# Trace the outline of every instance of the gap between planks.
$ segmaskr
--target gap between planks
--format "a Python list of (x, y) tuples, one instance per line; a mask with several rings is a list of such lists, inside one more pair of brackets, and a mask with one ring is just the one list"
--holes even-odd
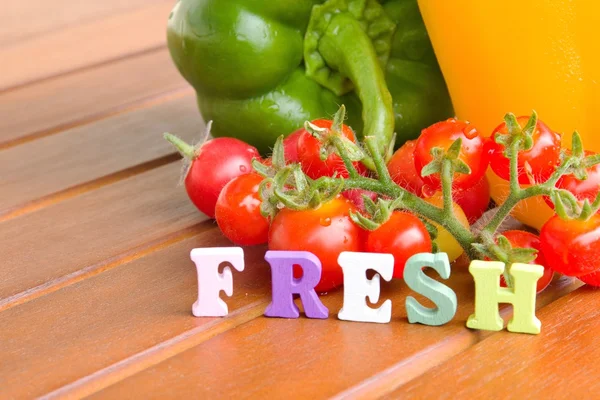
[[(77, 25), (48, 34), (34, 37), (29, 40), (10, 47), (0, 49), (0, 59), (3, 59), (4, 72), (0, 81), (0, 91), (63, 73), (125, 55), (166, 45), (165, 32), (169, 14), (174, 4), (173, 0), (160, 0), (142, 7), (108, 16), (99, 20)], [(28, 63), (33, 53), (49, 61), (41, 65)], [(86, 46), (81, 46), (82, 41)]]
[(141, 56), (155, 52), (166, 48), (166, 45), (161, 44), (155, 46), (136, 51), (129, 52), (118, 56), (82, 66), (33, 79), (9, 86), (4, 87), (0, 87), (0, 95), (25, 88), (37, 84), (62, 78), (74, 73), (83, 72), (102, 67), (128, 58)]
[[(0, 223), (4, 222), (17, 217), (28, 214), (52, 205), (117, 182), (143, 173), (180, 160), (181, 156), (177, 153), (173, 153), (168, 155), (101, 177), (97, 179), (74, 186), (14, 207), (0, 213)], [(0, 301), (0, 312), (2, 309)]]
[[(43, 0), (30, 0), (21, 2), (13, 2), (9, 8), (1, 11), (5, 23), (0, 28), (0, 49), (17, 45), (40, 36), (51, 34), (80, 25), (93, 23), (114, 15), (127, 13), (159, 0), (131, 0), (125, 3), (118, 0), (106, 0), (102, 2), (82, 2), (75, 0), (57, 0), (50, 2)], [(69, 13), (60, 13), (55, 10), (69, 10)], [(28, 19), (28, 24), (24, 27), (22, 21)]]
[[(238, 327), (261, 316), (268, 301), (262, 301), (251, 304), (245, 308), (253, 315), (236, 314), (235, 318), (242, 318), (241, 322), (232, 327), (228, 325), (217, 332), (188, 332), (114, 364), (64, 386), (50, 393), (42, 398), (79, 398), (95, 394), (136, 374), (145, 371), (198, 345), (217, 335)], [(430, 346), (342, 392), (333, 398), (372, 398), (385, 395), (401, 385), (421, 375), (430, 369), (465, 351), (486, 338), (496, 334), (496, 332), (477, 332), (466, 330), (462, 333)], [(579, 287), (580, 283), (570, 280), (555, 281), (554, 290), (541, 296), (538, 309), (567, 294)], [(509, 317), (511, 307), (505, 307), (500, 311), (505, 320)]]
[(201, 326), (158, 344), (146, 350), (62, 387), (41, 397), (41, 399), (78, 399), (88, 396), (164, 361), (204, 342), (216, 336), (262, 316), (269, 301), (256, 301), (244, 307), (229, 313), (225, 320), (218, 318), (207, 327)]
[[(148, 107), (177, 98), (182, 97), (193, 92), (193, 90), (188, 84), (183, 84), (180, 88), (167, 90), (161, 93), (152, 95), (97, 112), (90, 115), (54, 126), (36, 131), (17, 138), (8, 140), (0, 143), (0, 151), (30, 142), (34, 140), (57, 134), (63, 131), (103, 120), (110, 117)], [(50, 80), (63, 77), (72, 74), (103, 67), (114, 62), (154, 53), (163, 50), (164, 46), (149, 50), (121, 57), (117, 59), (69, 72), (50, 78), (43, 80)], [(0, 90), (0, 96), (4, 92)], [(33, 83), (40, 83), (40, 80)]]
[[(467, 330), (457, 338), (440, 342), (391, 367), (352, 387), (332, 398), (338, 400), (347, 398), (360, 399), (381, 398), (402, 386), (426, 373), (431, 369), (466, 351), (473, 346), (498, 333), (493, 331), (479, 331), (477, 335), (469, 335)], [(538, 311), (581, 287), (583, 283), (577, 280), (563, 277), (554, 282), (556, 289), (551, 292), (545, 291), (538, 297), (536, 307)], [(512, 306), (505, 306), (500, 309), (500, 315), (506, 323), (511, 316)]]
[(54, 292), (60, 289), (78, 282), (84, 280), (122, 265), (147, 256), (154, 252), (158, 251), (196, 235), (206, 230), (214, 227), (211, 219), (140, 245), (120, 254), (111, 257), (66, 275), (64, 275), (4, 299), (0, 300), (0, 312)]
[[(104, 176), (79, 184), (73, 186), (0, 211), (0, 223), (33, 212), (60, 202), (134, 176), (182, 159), (178, 153), (174, 152), (164, 156), (138, 164)], [(154, 106), (184, 97), (194, 91), (190, 88), (182, 88), (133, 103), (127, 107), (122, 108), (114, 112), (107, 112), (100, 116), (92, 120), (81, 123), (71, 124), (70, 128), (85, 124), (102, 120), (121, 114)], [(47, 134), (37, 135), (35, 139), (49, 136), (53, 133), (59, 133), (60, 129)], [(15, 142), (28, 142), (34, 139), (22, 141), (22, 137)], [(0, 142), (0, 144), (0, 151), (4, 148)]]

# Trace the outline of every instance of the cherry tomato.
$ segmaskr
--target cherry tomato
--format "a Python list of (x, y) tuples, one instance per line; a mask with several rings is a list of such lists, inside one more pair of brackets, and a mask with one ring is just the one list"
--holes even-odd
[[(531, 174), (536, 182), (543, 182), (547, 180), (554, 171), (560, 160), (560, 156), (561, 140), (560, 135), (554, 132), (545, 124), (539, 119), (532, 136), (533, 142), (533, 146), (530, 150), (519, 152), (518, 159), (518, 179), (520, 184), (532, 184), (527, 171), (529, 168)], [(492, 140), (489, 141), (490, 161), (490, 165), (493, 171), (500, 177), (508, 181), (510, 178), (509, 163), (509, 159), (503, 155), (504, 146), (495, 142), (495, 137), (501, 133), (507, 133), (506, 123), (502, 123), (492, 132)], [(525, 126), (530, 117), (523, 116), (516, 118), (521, 127)]]
[(421, 177), (415, 166), (414, 156), (414, 152), (416, 145), (416, 140), (410, 140), (406, 142), (394, 153), (387, 166), (389, 172), (392, 179), (396, 184), (414, 194), (423, 197), (423, 190), (425, 183)]
[[(318, 257), (322, 265), (322, 274), (321, 279), (315, 290), (319, 292), (325, 292), (340, 286), (343, 282), (343, 272), (337, 261), (339, 254), (344, 251), (362, 252), (365, 232), (349, 218), (349, 211), (356, 211), (354, 204), (340, 196), (336, 198), (323, 204), (318, 208), (313, 210), (295, 211), (285, 208), (280, 211), (273, 220), (269, 233), (269, 250), (283, 250), (310, 251)], [(298, 277), (296, 270), (294, 275)]]
[[(286, 164), (299, 163), (297, 150), (298, 144), (298, 140), (303, 130), (298, 130), (284, 138), (283, 143), (284, 151), (284, 155)], [(269, 157), (261, 161), (263, 164), (268, 166), (272, 166), (272, 157)]]
[[(348, 177), (348, 173), (342, 160), (337, 154), (331, 154), (324, 162), (320, 158), (320, 154), (321, 142), (304, 129), (300, 129), (300, 134), (297, 145), (298, 158), (302, 166), (303, 171), (311, 178), (316, 179), (322, 176), (333, 176), (336, 172), (339, 176)], [(311, 122), (318, 127), (330, 129), (333, 123), (331, 120), (319, 119)], [(355, 135), (349, 126), (342, 125), (342, 134), (350, 140), (355, 141)], [(360, 171), (365, 171), (361, 163), (355, 162), (355, 168)]]
[(453, 194), (453, 199), (461, 208), (464, 212), (470, 224), (475, 223), (484, 213), (488, 208), (490, 201), (490, 186), (485, 174), (478, 183), (472, 186), (462, 190), (455, 191)]
[[(437, 192), (432, 190), (422, 179), (416, 169), (414, 158), (414, 151), (417, 140), (412, 140), (404, 143), (394, 154), (387, 165), (390, 175), (396, 184), (412, 193), (422, 197), (430, 197), (434, 195), (442, 196)], [(467, 217), (469, 223), (473, 223), (479, 219), (487, 209), (490, 201), (490, 187), (485, 175), (474, 185), (461, 190), (455, 190), (454, 194), (454, 200), (462, 209)]]
[[(582, 202), (586, 199), (592, 204), (600, 191), (600, 164), (596, 164), (586, 170), (588, 179), (582, 180), (577, 179), (576, 176), (571, 174), (561, 176), (554, 187), (567, 190), (573, 194), (576, 198)], [(548, 197), (544, 197), (546, 203), (553, 209), (554, 205)], [(586, 156), (592, 155), (595, 153), (586, 151)]]
[[(509, 230), (501, 233), (506, 237), (513, 247), (518, 248), (532, 248), (538, 250), (536, 257), (530, 264), (542, 265), (544, 268), (544, 274), (537, 282), (537, 294), (543, 290), (551, 283), (554, 273), (548, 266), (543, 254), (540, 250), (540, 240), (538, 236), (529, 232), (517, 230)], [(501, 286), (506, 287), (506, 283), (503, 276), (501, 276)]]
[(426, 252), (431, 252), (432, 248), (431, 240), (425, 225), (415, 216), (407, 212), (401, 211), (394, 211), (388, 221), (383, 224), (377, 229), (368, 233), (366, 244), (366, 251), (377, 253), (391, 253), (394, 257), (394, 267), (393, 278), (402, 278), (405, 265), (407, 260), (414, 254)]
[(252, 167), (251, 163), (254, 158), (261, 159), (256, 148), (238, 139), (223, 137), (210, 140), (197, 149), (181, 141), (172, 142), (175, 146), (191, 163), (184, 180), (187, 193), (189, 198), (197, 208), (211, 218), (215, 218), (215, 206), (219, 195), (222, 189), (229, 181), (238, 176), (252, 172)]
[(600, 271), (598, 271), (593, 273), (585, 275), (579, 276), (578, 279), (579, 279), (583, 282), (591, 286), (598, 287), (600, 287)]
[[(450, 262), (452, 262), (465, 252), (462, 247), (450, 232), (438, 224), (430, 221), (438, 230), (438, 235), (434, 242), (438, 245), (438, 251), (447, 253)], [(454, 214), (460, 222), (465, 228), (469, 228), (469, 223), (467, 218), (460, 206), (456, 202), (453, 205)], [(429, 203), (439, 207), (443, 207), (443, 199), (440, 191), (433, 196), (425, 199)]]
[(567, 276), (580, 276), (590, 274), (600, 270), (600, 215), (596, 214), (586, 221), (573, 220), (566, 221), (555, 215), (542, 228), (540, 234), (541, 250), (550, 268)]
[[(462, 189), (470, 187), (477, 183), (483, 176), (488, 164), (488, 159), (485, 147), (485, 141), (480, 135), (476, 127), (467, 122), (452, 118), (445, 121), (436, 123), (423, 130), (417, 141), (414, 152), (416, 170), (420, 173), (423, 167), (430, 163), (433, 158), (429, 151), (435, 147), (439, 147), (447, 150), (455, 140), (462, 138), (462, 144), (458, 158), (469, 166), (471, 170), (470, 174), (457, 173), (454, 175), (453, 188)], [(433, 174), (422, 178), (432, 189), (436, 190), (441, 188), (440, 174)]]
[(260, 210), (261, 200), (258, 193), (259, 186), (263, 179), (261, 176), (255, 173), (242, 175), (234, 179), (225, 185), (218, 198), (215, 211), (217, 223), (222, 232), (229, 240), (238, 245), (253, 245), (266, 243), (268, 238), (269, 224), (267, 219), (261, 215)]
[(285, 137), (283, 142), (285, 159), (286, 160), (286, 164), (295, 163), (299, 162), (298, 153), (298, 142), (300, 137), (304, 131), (304, 129), (300, 129)]

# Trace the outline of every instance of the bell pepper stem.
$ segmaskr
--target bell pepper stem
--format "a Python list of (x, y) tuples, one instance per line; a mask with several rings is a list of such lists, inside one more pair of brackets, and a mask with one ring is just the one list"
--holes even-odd
[(337, 69), (351, 80), (363, 106), (362, 117), (364, 125), (363, 137), (373, 136), (377, 138), (377, 148), (380, 154), (385, 154), (386, 148), (393, 136), (394, 124), (394, 115), (391, 95), (387, 87), (384, 74), (370, 38), (357, 20), (345, 14), (337, 14), (331, 21), (325, 33), (321, 38), (319, 44), (319, 51), (328, 65)]

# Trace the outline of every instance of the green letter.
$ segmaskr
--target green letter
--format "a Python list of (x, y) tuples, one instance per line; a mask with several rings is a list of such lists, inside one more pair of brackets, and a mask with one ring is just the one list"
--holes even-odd
[(514, 289), (500, 287), (500, 276), (505, 268), (504, 263), (487, 261), (473, 260), (468, 268), (475, 281), (475, 313), (469, 317), (466, 325), (470, 328), (498, 331), (503, 329), (503, 321), (499, 314), (498, 303), (511, 303), (513, 307), (513, 317), (506, 326), (509, 331), (536, 334), (540, 333), (541, 323), (535, 316), (536, 288), (536, 282), (543, 274), (543, 266), (517, 263), (512, 265), (510, 273), (513, 278)]
[(406, 298), (406, 307), (408, 319), (410, 323), (419, 323), (436, 326), (445, 324), (453, 318), (456, 312), (457, 306), (457, 300), (456, 295), (452, 289), (429, 277), (423, 272), (422, 267), (427, 266), (434, 268), (440, 275), (443, 279), (448, 279), (450, 275), (450, 266), (447, 254), (443, 253), (432, 254), (430, 253), (421, 253), (413, 256), (405, 263), (404, 278), (409, 288), (422, 295), (430, 299), (436, 304), (437, 308), (428, 308), (423, 306), (414, 298), (410, 296)]

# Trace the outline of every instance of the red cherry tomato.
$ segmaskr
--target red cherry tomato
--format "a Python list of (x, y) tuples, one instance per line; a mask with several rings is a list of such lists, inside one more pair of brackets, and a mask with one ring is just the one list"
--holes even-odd
[(414, 156), (414, 152), (416, 145), (416, 140), (410, 140), (406, 142), (394, 153), (387, 166), (389, 172), (392, 179), (396, 184), (414, 194), (423, 197), (423, 190), (425, 183), (421, 177), (415, 166)]
[[(339, 176), (348, 177), (348, 173), (342, 160), (337, 154), (331, 154), (324, 162), (320, 158), (320, 151), (321, 145), (320, 141), (305, 130), (301, 129), (301, 133), (297, 143), (298, 158), (301, 164), (303, 171), (311, 178), (316, 179), (322, 176), (333, 176), (336, 172)], [(331, 120), (319, 119), (311, 122), (318, 127), (330, 129), (333, 123)], [(355, 135), (349, 126), (342, 125), (342, 134), (350, 140), (355, 141)], [(363, 165), (355, 161), (354, 166), (360, 171), (364, 171)]]
[(581, 279), (580, 280), (588, 285), (596, 287), (600, 287), (600, 271), (598, 271), (593, 273), (585, 275), (579, 276), (578, 279)]
[(253, 245), (266, 243), (268, 238), (269, 223), (267, 219), (261, 215), (260, 210), (261, 200), (258, 193), (259, 186), (263, 179), (261, 176), (255, 173), (252, 173), (240, 176), (227, 183), (218, 198), (215, 211), (217, 223), (222, 232), (229, 240), (238, 245)]
[(312, 252), (318, 257), (322, 265), (322, 274), (321, 279), (315, 290), (319, 292), (326, 292), (343, 284), (343, 272), (337, 261), (339, 254), (344, 251), (350, 251), (357, 252), (362, 251), (365, 233), (360, 227), (353, 223), (349, 216), (349, 211), (357, 211), (351, 202), (340, 196), (328, 202), (324, 203), (318, 208), (313, 210), (295, 211), (286, 208), (281, 210), (273, 220), (269, 234), (269, 250), (299, 250)]
[(394, 257), (394, 267), (393, 278), (402, 278), (406, 261), (414, 254), (432, 251), (432, 243), (425, 225), (415, 216), (406, 212), (400, 211), (394, 211), (389, 220), (383, 224), (377, 229), (368, 233), (366, 247), (366, 252), (385, 253), (391, 253)]
[(485, 175), (474, 185), (462, 190), (455, 191), (453, 194), (453, 199), (462, 209), (465, 213), (470, 224), (472, 224), (478, 220), (488, 208), (490, 201), (490, 188), (489, 183)]
[[(545, 124), (539, 119), (532, 136), (533, 142), (533, 147), (527, 151), (520, 152), (518, 156), (518, 175), (519, 183), (524, 184), (532, 184), (527, 172), (528, 168), (536, 182), (543, 182), (547, 180), (554, 171), (560, 160), (560, 156), (561, 140), (560, 135), (554, 132)], [(506, 124), (502, 123), (492, 132), (492, 140), (489, 141), (490, 161), (490, 165), (492, 169), (497, 175), (505, 180), (510, 180), (509, 159), (503, 155), (504, 146), (495, 142), (496, 135), (507, 132)], [(516, 118), (521, 127), (525, 126), (530, 117), (523, 116)]]
[(304, 131), (304, 129), (300, 129), (285, 137), (283, 142), (285, 159), (286, 160), (286, 164), (295, 163), (299, 162), (298, 153), (298, 142), (300, 137)]
[(596, 214), (586, 221), (574, 220), (565, 221), (556, 215), (546, 222), (540, 231), (541, 250), (550, 268), (567, 276), (580, 276), (590, 274), (600, 270), (600, 215)]
[[(556, 183), (555, 187), (567, 190), (573, 194), (576, 198), (582, 202), (586, 199), (592, 204), (600, 191), (600, 164), (596, 164), (586, 170), (587, 174), (587, 179), (583, 180), (579, 180), (573, 175), (563, 175)], [(554, 208), (554, 204), (547, 197), (543, 197), (551, 208)], [(585, 151), (586, 156), (592, 155), (596, 153), (590, 151)]]
[[(462, 143), (459, 158), (469, 166), (471, 170), (470, 174), (457, 173), (454, 175), (453, 188), (460, 189), (464, 189), (475, 185), (483, 176), (488, 164), (488, 159), (485, 147), (485, 141), (480, 135), (476, 127), (467, 122), (452, 118), (441, 122), (436, 123), (423, 130), (417, 141), (414, 152), (416, 170), (421, 173), (423, 167), (433, 160), (433, 158), (429, 151), (435, 147), (439, 147), (447, 150), (455, 140), (462, 138)], [(441, 188), (440, 174), (433, 174), (422, 178), (432, 189), (436, 190)]]
[(215, 218), (215, 206), (219, 195), (224, 186), (235, 177), (252, 172), (252, 167), (251, 163), (254, 158), (261, 159), (256, 148), (238, 139), (223, 137), (213, 139), (203, 144), (200, 148), (196, 150), (184, 180), (187, 193), (190, 199), (197, 208), (211, 218)]
[[(529, 232), (517, 230), (513, 230), (509, 231), (506, 231), (502, 233), (509, 241), (514, 248), (532, 248), (538, 250), (536, 257), (530, 264), (542, 265), (544, 268), (544, 274), (537, 282), (537, 294), (543, 290), (551, 283), (554, 273), (548, 266), (543, 254), (540, 250), (540, 240), (538, 236)], [(503, 276), (501, 276), (501, 286), (506, 287), (506, 283)]]

